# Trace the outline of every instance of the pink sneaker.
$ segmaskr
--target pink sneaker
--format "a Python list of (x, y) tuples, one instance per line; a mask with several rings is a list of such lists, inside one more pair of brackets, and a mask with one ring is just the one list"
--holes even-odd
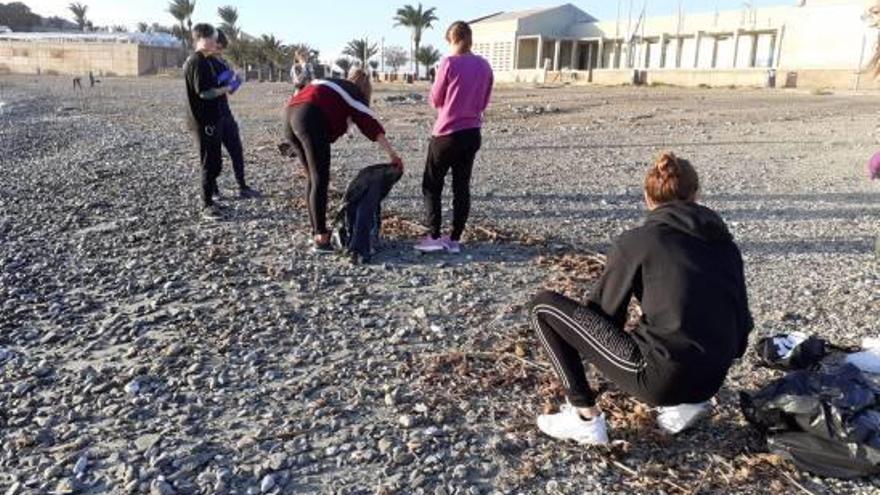
[(461, 252), (462, 245), (460, 241), (456, 241), (452, 240), (449, 236), (442, 237), (442, 240), (446, 251), (451, 254), (460, 254)]
[(435, 239), (430, 236), (426, 236), (426, 237), (415, 245), (414, 249), (423, 253), (430, 253), (442, 251), (446, 248), (445, 243), (443, 239)]

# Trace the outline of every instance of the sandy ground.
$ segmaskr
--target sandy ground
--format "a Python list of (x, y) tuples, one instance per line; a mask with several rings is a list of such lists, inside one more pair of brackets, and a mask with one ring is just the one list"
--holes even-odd
[[(229, 216), (215, 225), (199, 221), (194, 144), (185, 130), (182, 81), (169, 79), (107, 79), (95, 90), (73, 94), (66, 79), (4, 77), (0, 79), (0, 168), (6, 176), (0, 192), (0, 438), (0, 488), (11, 493), (678, 493), (757, 493), (807, 490), (813, 493), (877, 493), (876, 481), (845, 482), (812, 477), (765, 453), (762, 437), (741, 418), (736, 397), (779, 376), (746, 358), (733, 369), (712, 421), (672, 440), (658, 432), (647, 409), (609, 389), (603, 400), (616, 442), (610, 449), (587, 449), (552, 442), (536, 433), (533, 416), (555, 399), (554, 380), (521, 310), (533, 292), (544, 286), (563, 288), (581, 298), (595, 273), (594, 255), (642, 218), (641, 185), (646, 165), (664, 148), (693, 160), (702, 178), (704, 202), (722, 213), (743, 249), (757, 335), (797, 329), (848, 345), (879, 332), (880, 272), (875, 244), (880, 234), (880, 185), (865, 180), (865, 161), (877, 148), (877, 94), (814, 94), (787, 91), (558, 87), (499, 88), (489, 112), (473, 180), (473, 226), (464, 256), (420, 257), (410, 250), (421, 214), (421, 172), (434, 112), (424, 103), (387, 102), (387, 95), (426, 94), (426, 87), (379, 87), (374, 104), (407, 163), (407, 174), (389, 198), (388, 244), (373, 266), (350, 266), (343, 258), (318, 259), (306, 254), (306, 218), (296, 163), (279, 156), (280, 116), (290, 88), (280, 84), (249, 84), (232, 102), (242, 127), (250, 182), (266, 196), (256, 201), (228, 200)], [(334, 146), (333, 188), (341, 191), (359, 167), (383, 160), (376, 146), (355, 135)], [(221, 187), (232, 199), (234, 186), (227, 160)]]

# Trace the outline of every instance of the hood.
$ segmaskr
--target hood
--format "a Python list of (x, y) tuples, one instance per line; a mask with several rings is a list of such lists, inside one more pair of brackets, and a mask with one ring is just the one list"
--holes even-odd
[(712, 210), (696, 203), (675, 201), (660, 206), (648, 214), (645, 225), (665, 226), (679, 231), (707, 242), (729, 241), (733, 239), (726, 225), (720, 216)]

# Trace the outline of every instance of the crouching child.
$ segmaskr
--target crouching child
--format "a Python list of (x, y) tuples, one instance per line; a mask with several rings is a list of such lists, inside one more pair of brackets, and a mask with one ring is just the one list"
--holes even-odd
[(394, 164), (377, 164), (362, 169), (348, 187), (344, 196), (343, 204), (337, 213), (333, 225), (332, 241), (336, 250), (341, 250), (349, 254), (355, 263), (369, 263), (379, 247), (379, 235), (381, 227), (381, 204), (401, 177), (403, 173), (403, 168)]

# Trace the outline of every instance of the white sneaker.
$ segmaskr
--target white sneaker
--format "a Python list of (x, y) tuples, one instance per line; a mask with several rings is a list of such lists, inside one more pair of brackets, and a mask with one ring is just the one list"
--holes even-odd
[(692, 427), (701, 420), (709, 416), (712, 410), (711, 402), (704, 402), (696, 404), (683, 404), (676, 406), (658, 408), (657, 422), (661, 429), (673, 435), (680, 433)]
[(583, 445), (604, 445), (609, 443), (607, 432), (607, 426), (604, 414), (590, 420), (584, 420), (573, 406), (566, 404), (561, 406), (559, 413), (555, 414), (538, 416), (537, 421), (538, 428), (548, 436), (562, 440), (572, 440)]

